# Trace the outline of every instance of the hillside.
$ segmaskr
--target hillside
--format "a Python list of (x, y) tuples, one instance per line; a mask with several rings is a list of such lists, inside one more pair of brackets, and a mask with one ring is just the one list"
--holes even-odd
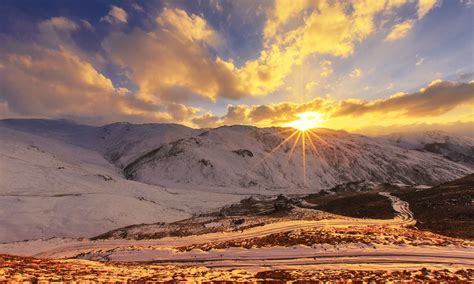
[[(229, 126), (212, 129), (197, 136), (165, 144), (149, 152), (125, 167), (124, 172), (127, 178), (151, 184), (173, 186), (188, 184), (209, 186), (262, 188), (278, 191), (301, 189), (313, 192), (332, 187), (338, 184), (362, 180), (367, 181), (412, 184), (426, 184), (433, 185), (460, 177), (472, 172), (471, 168), (445, 159), (438, 155), (397, 147), (383, 140), (345, 132), (325, 129), (315, 129), (311, 140), (315, 147), (306, 139), (304, 150), (305, 159), (303, 159), (303, 148), (301, 140), (293, 147), (296, 135), (276, 150), (273, 150), (290, 135), (289, 129), (277, 128), (258, 128), (246, 126)], [(306, 165), (306, 177), (303, 173)]]

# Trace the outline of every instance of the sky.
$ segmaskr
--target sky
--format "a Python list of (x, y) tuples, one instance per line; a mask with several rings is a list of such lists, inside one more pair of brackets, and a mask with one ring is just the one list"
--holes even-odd
[(98, 125), (122, 121), (134, 123), (176, 123), (203, 128), (234, 124), (246, 124), (264, 127), (287, 125), (306, 112), (318, 113), (319, 127), (374, 133), (439, 129), (468, 134), (474, 131), (474, 0), (333, 0), (255, 1), (251, 0), (225, 1), (212, 0), (180, 1), (92, 1), (52, 0), (46, 1), (2, 0), (0, 4), (0, 118), (64, 118), (87, 124)]

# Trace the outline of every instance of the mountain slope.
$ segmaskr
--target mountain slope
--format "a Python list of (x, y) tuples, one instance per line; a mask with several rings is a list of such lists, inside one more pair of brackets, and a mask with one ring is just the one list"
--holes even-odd
[(259, 128), (243, 126), (228, 126), (210, 130), (198, 136), (165, 144), (149, 152), (125, 167), (124, 172), (128, 178), (151, 184), (168, 185), (188, 184), (208, 186), (264, 188), (281, 191), (303, 188), (310, 191), (316, 191), (343, 183), (362, 180), (380, 182), (415, 184), (435, 184), (463, 176), (473, 172), (470, 168), (447, 160), (434, 154), (400, 148), (381, 140), (345, 132), (322, 129), (315, 130), (311, 140), (314, 145), (314, 149), (306, 138), (305, 150), (306, 160), (306, 177), (304, 173), (304, 163), (302, 142), (298, 143), (291, 154), (296, 135), (271, 154), (272, 150), (290, 135), (290, 129), (272, 128)]
[(195, 213), (217, 208), (231, 202), (237, 202), (242, 196), (208, 192), (204, 193), (197, 191), (158, 187), (124, 179), (120, 170), (103, 158), (100, 153), (66, 143), (62, 141), (25, 133), (0, 126), (0, 217), (0, 242), (56, 237), (90, 237), (118, 227), (141, 223), (164, 222), (176, 221), (189, 217)]
[(143, 154), (164, 143), (171, 142), (181, 138), (185, 138), (197, 135), (204, 131), (199, 129), (194, 129), (177, 124), (142, 124), (136, 125), (128, 123), (115, 123), (99, 127), (76, 124), (75, 122), (67, 120), (23, 119), (6, 119), (0, 121), (0, 125), (15, 130), (28, 133), (55, 140), (101, 153), (105, 158), (117, 166), (122, 167)]
[(442, 131), (425, 131), (427, 132), (413, 133), (395, 133), (383, 137), (398, 147), (432, 153), (440, 155), (447, 159), (467, 165), (474, 169), (474, 139), (455, 135)]
[(99, 129), (101, 150), (105, 157), (119, 167), (123, 167), (146, 152), (164, 143), (171, 142), (180, 139), (194, 136), (199, 134), (204, 131), (198, 129), (194, 129), (178, 124), (147, 124), (135, 125), (127, 123), (116, 123), (104, 126)]

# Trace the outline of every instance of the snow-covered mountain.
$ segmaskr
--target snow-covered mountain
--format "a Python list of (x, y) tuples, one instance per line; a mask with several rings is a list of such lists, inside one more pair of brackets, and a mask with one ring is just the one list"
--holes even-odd
[[(69, 129), (64, 129), (65, 122), (53, 122), (47, 127), (48, 122), (35, 123), (19, 127), (31, 133), (0, 126), (0, 242), (14, 241), (28, 239), (59, 237), (91, 237), (109, 230), (128, 225), (140, 223), (169, 222), (187, 218), (196, 213), (218, 208), (230, 202), (236, 202), (241, 199), (241, 195), (198, 191), (190, 189), (168, 188), (159, 187), (125, 179), (121, 170), (105, 159), (101, 152), (64, 142), (71, 139), (79, 144), (86, 142), (73, 132), (77, 130), (73, 124)], [(91, 133), (86, 128), (85, 139)]]
[(203, 132), (203, 130), (190, 128), (179, 124), (147, 124), (135, 125), (127, 123), (115, 123), (101, 127), (99, 131), (101, 142), (99, 142), (101, 151), (108, 160), (120, 167), (124, 167), (134, 160), (142, 155), (146, 151), (153, 149), (162, 144), (180, 139), (194, 136)]
[(440, 155), (398, 147), (387, 140), (325, 129), (314, 130), (318, 137), (313, 136), (314, 149), (306, 138), (306, 180), (303, 173), (302, 145), (298, 144), (290, 157), (295, 136), (277, 150), (271, 151), (291, 134), (290, 129), (241, 126), (229, 126), (206, 130), (194, 129), (174, 124), (149, 124), (137, 125), (118, 123), (99, 127), (82, 125), (66, 120), (35, 120), (12, 119), (0, 121), (0, 232), (0, 242), (27, 239), (54, 237), (89, 237), (120, 227), (134, 224), (174, 221), (186, 218), (195, 213), (210, 210), (235, 202), (251, 194), (265, 194), (315, 192), (341, 183), (358, 181), (433, 184), (463, 176), (473, 172), (472, 167), (447, 160)]
[(464, 137), (455, 135), (442, 131), (428, 131), (424, 132), (418, 132), (396, 133), (388, 135), (384, 137), (386, 139), (396, 146), (408, 149), (434, 153), (442, 156), (452, 161), (459, 162), (474, 168), (474, 139), (469, 137)]
[(199, 129), (194, 129), (178, 124), (144, 124), (136, 125), (128, 123), (116, 123), (99, 127), (76, 124), (74, 121), (66, 120), (22, 119), (6, 119), (0, 121), (0, 126), (6, 127), (28, 133), (56, 140), (98, 152), (102, 154), (105, 158), (119, 167), (123, 167), (144, 153), (157, 147), (164, 143), (197, 135), (204, 131)]
[[(303, 147), (301, 141), (292, 149), (296, 135), (276, 151), (271, 151), (290, 135), (289, 129), (275, 128), (258, 128), (247, 126), (227, 126), (209, 130), (197, 136), (165, 144), (147, 153), (127, 166), (123, 171), (128, 178), (151, 184), (164, 185), (192, 184), (209, 186), (266, 188), (278, 191), (306, 188), (311, 191), (317, 191), (347, 182), (364, 180), (369, 181), (414, 184), (435, 184), (446, 181), (471, 173), (473, 169), (447, 160), (438, 155), (396, 147), (382, 140), (345, 132), (325, 129), (314, 130), (315, 135), (310, 137), (315, 149), (307, 137), (304, 152), (307, 159), (303, 159)], [(304, 173), (304, 160), (306, 160), (306, 177)]]

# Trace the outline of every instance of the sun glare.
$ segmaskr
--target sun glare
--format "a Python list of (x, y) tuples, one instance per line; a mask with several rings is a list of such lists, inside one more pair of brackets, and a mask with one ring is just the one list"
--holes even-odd
[(299, 119), (285, 124), (285, 126), (294, 128), (300, 131), (306, 131), (310, 129), (318, 127), (323, 121), (324, 123), (324, 115), (320, 113), (316, 112), (306, 112), (302, 113), (296, 115)]
[[(284, 151), (288, 153), (288, 164), (292, 160), (295, 150), (300, 146), (303, 165), (303, 183), (306, 187), (307, 154), (306, 156), (307, 149), (315, 156), (319, 155), (319, 152), (313, 140), (314, 138), (324, 144), (328, 144), (319, 135), (311, 129), (319, 127), (321, 123), (325, 121), (324, 114), (316, 112), (306, 112), (295, 115), (299, 118), (294, 121), (284, 124), (284, 126), (294, 128), (292, 129), (284, 129), (279, 133), (284, 134), (289, 133), (288, 136), (257, 162), (253, 167), (254, 168), (261, 164), (266, 159), (272, 156), (279, 149), (286, 144), (291, 145), (289, 150)], [(307, 147), (307, 142), (310, 147)]]

